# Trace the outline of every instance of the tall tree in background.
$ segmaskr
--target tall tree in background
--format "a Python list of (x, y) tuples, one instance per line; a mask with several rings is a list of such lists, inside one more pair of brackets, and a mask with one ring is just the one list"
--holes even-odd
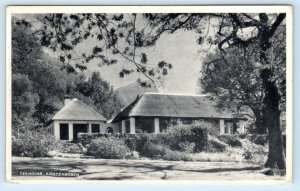
[[(58, 81), (55, 77), (55, 73), (59, 72), (55, 66), (53, 62), (51, 62), (51, 66), (47, 65), (47, 60), (43, 52), (41, 47), (39, 38), (34, 34), (30, 24), (25, 22), (20, 21), (16, 19), (12, 19), (12, 72), (17, 75), (15, 76), (22, 75), (30, 85), (30, 90), (33, 94), (38, 96), (38, 101), (29, 112), (33, 116), (30, 116), (34, 118), (35, 124), (31, 124), (32, 127), (38, 123), (45, 123), (57, 108), (54, 102), (58, 100), (63, 97), (64, 93), (64, 89), (58, 85)], [(25, 102), (22, 104), (26, 105), (25, 100), (22, 100)], [(13, 86), (13, 90), (17, 86)]]
[(41, 56), (42, 56), (42, 52), (38, 37), (32, 34), (33, 32), (30, 27), (30, 24), (25, 22), (20, 21), (13, 17), (12, 22), (12, 72), (15, 73), (19, 73), (26, 74), (32, 71), (32, 65), (36, 64)]
[(117, 99), (114, 91), (107, 81), (103, 80), (98, 72), (94, 72), (90, 78), (86, 81), (78, 84), (77, 85), (76, 91), (82, 94), (87, 97), (89, 97), (93, 100), (93, 104), (96, 106), (97, 110), (101, 112), (108, 119), (115, 115), (120, 111), (121, 107), (119, 102)]
[(34, 120), (32, 119), (32, 115), (35, 111), (35, 107), (39, 100), (39, 98), (37, 94), (33, 92), (33, 88), (31, 82), (26, 75), (19, 74), (17, 73), (18, 74), (13, 74), (12, 79), (12, 113), (13, 135), (18, 137), (19, 133), (23, 133), (27, 130), (33, 128)]
[[(101, 60), (101, 64), (111, 65), (118, 61), (114, 59), (109, 59), (110, 55), (117, 55), (121, 57), (135, 66), (136, 70), (123, 68), (120, 74), (120, 78), (135, 71), (141, 73), (147, 78), (153, 81), (153, 77), (159, 79), (163, 75), (167, 75), (172, 65), (164, 61), (159, 62), (156, 68), (147, 65), (148, 61), (146, 53), (137, 51), (139, 48), (153, 46), (158, 39), (165, 33), (171, 34), (179, 30), (192, 30), (199, 34), (197, 42), (199, 45), (217, 46), (225, 59), (226, 51), (234, 47), (241, 48), (246, 48), (252, 45), (256, 44), (259, 52), (259, 62), (261, 66), (259, 74), (264, 90), (263, 107), (265, 122), (269, 135), (269, 152), (266, 166), (271, 167), (277, 166), (281, 169), (285, 169), (285, 162), (283, 149), (282, 130), (280, 124), (280, 108), (281, 92), (273, 70), (273, 63), (267, 55), (271, 47), (272, 38), (279, 27), (284, 22), (286, 15), (282, 13), (278, 14), (268, 14), (264, 13), (256, 14), (233, 13), (219, 14), (203, 14), (191, 13), (183, 14), (143, 14), (146, 21), (145, 27), (137, 28), (137, 14), (132, 14), (125, 18), (123, 14), (52, 14), (38, 17), (42, 23), (42, 28), (40, 32), (43, 45), (48, 47), (55, 51), (58, 49), (62, 50), (61, 61), (69, 63), (74, 59), (78, 60), (83, 59), (81, 63), (74, 63), (76, 67), (83, 68), (82, 64), (96, 58)], [(95, 37), (98, 43), (90, 52), (76, 58), (72, 52), (76, 46), (84, 40)], [(104, 50), (111, 51), (109, 56)], [(211, 27), (215, 29), (214, 31), (208, 31)]]

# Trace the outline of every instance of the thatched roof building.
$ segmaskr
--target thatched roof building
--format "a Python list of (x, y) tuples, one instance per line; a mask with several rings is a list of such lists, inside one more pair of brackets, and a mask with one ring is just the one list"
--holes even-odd
[[(134, 82), (127, 85), (120, 87), (115, 90), (117, 97), (123, 107), (125, 107), (130, 103), (131, 103), (135, 100), (138, 95), (142, 95), (148, 92), (152, 92), (156, 93), (158, 92), (158, 88), (153, 85), (150, 87), (146, 87), (148, 88), (143, 87), (139, 84), (136, 82)], [(151, 84), (151, 81), (148, 81), (146, 82)]]
[(55, 114), (56, 115), (52, 118), (49, 130), (59, 140), (66, 140), (70, 141), (77, 140), (78, 136), (78, 133), (108, 133), (106, 132), (112, 133), (118, 129), (113, 129), (110, 125), (106, 123), (107, 119), (101, 114), (83, 102), (77, 99), (72, 99), (69, 97), (65, 97), (65, 104), (63, 108)]
[(65, 105), (60, 111), (56, 113), (52, 120), (87, 120), (92, 121), (90, 120), (101, 121), (107, 121), (107, 119), (101, 114), (83, 102), (75, 98), (66, 103)]
[[(241, 127), (242, 131), (244, 131), (242, 121), (244, 118), (238, 116), (227, 109), (220, 109), (218, 108), (215, 100), (208, 96), (190, 95), (172, 95), (156, 93), (146, 93), (143, 95), (138, 97), (122, 111), (112, 120), (112, 123), (119, 123), (120, 131), (124, 133), (136, 133), (136, 128), (145, 132), (155, 133), (162, 132), (165, 127), (162, 127), (166, 120), (174, 120), (172, 119), (188, 121), (205, 120), (212, 121), (217, 126), (221, 128), (218, 131), (222, 134), (235, 131), (237, 128), (237, 124)], [(226, 124), (228, 130), (224, 129)]]
[(186, 118), (212, 118), (227, 119), (238, 118), (235, 114), (225, 109), (218, 109), (216, 106), (216, 102), (212, 98), (208, 96), (186, 95), (173, 95), (153, 93), (147, 93), (139, 97), (121, 112), (113, 119), (113, 123), (129, 117), (145, 116), (152, 117), (163, 117)]

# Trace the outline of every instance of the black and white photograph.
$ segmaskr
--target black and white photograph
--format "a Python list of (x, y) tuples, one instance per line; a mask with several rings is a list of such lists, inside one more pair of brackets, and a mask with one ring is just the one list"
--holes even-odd
[(6, 176), (9, 183), (52, 183), (159, 182), (200, 182), (240, 184), (246, 183), (269, 184), (291, 183), (292, 179), (292, 6), (243, 6), (8, 6), (7, 11), (6, 120)]

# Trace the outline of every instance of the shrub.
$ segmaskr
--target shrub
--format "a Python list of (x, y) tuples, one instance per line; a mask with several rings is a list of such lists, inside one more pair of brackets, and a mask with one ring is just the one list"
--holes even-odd
[(160, 158), (165, 154), (165, 150), (168, 146), (160, 144), (157, 144), (152, 141), (155, 136), (155, 134), (141, 134), (136, 140), (136, 150), (143, 156), (153, 158)]
[(138, 138), (136, 137), (128, 137), (130, 138), (125, 138), (125, 140), (124, 141), (126, 146), (132, 151), (136, 151), (137, 149), (137, 144)]
[(195, 144), (194, 151), (196, 152), (200, 152), (206, 150), (208, 146), (208, 132), (207, 127), (199, 126), (192, 126), (191, 129), (192, 134), (191, 139)]
[(87, 154), (95, 157), (96, 158), (116, 159), (118, 159), (125, 158), (127, 153), (130, 152), (129, 148), (125, 145), (124, 140), (118, 138), (112, 137), (103, 137), (92, 140), (91, 142), (87, 148)]
[(146, 151), (144, 150), (146, 145), (150, 143), (150, 139), (149, 134), (140, 134), (140, 136), (138, 137), (136, 137), (136, 152), (137, 150), (140, 154), (144, 156), (147, 155)]
[(220, 141), (219, 139), (215, 138), (211, 138), (208, 142), (208, 146), (206, 151), (209, 152), (224, 152), (228, 146), (226, 143)]
[(240, 142), (240, 138), (238, 136), (234, 135), (222, 135), (218, 136), (218, 139), (223, 142), (227, 144), (232, 147), (242, 147), (242, 143)]
[(245, 139), (246, 138), (248, 134), (247, 133), (243, 133), (238, 135), (240, 139)]
[(193, 141), (191, 139), (192, 134), (191, 130), (191, 126), (187, 125), (183, 125), (182, 124), (168, 128), (166, 132), (170, 138), (168, 142), (168, 144), (172, 149), (176, 150), (180, 150), (179, 144), (183, 142), (189, 142)]
[(248, 134), (246, 137), (246, 139), (258, 145), (262, 145), (263, 146), (267, 144), (268, 142), (268, 136), (264, 134)]
[(12, 155), (15, 156), (36, 157), (46, 157), (49, 151), (57, 150), (59, 145), (54, 136), (44, 131), (38, 132), (40, 131), (29, 131), (19, 135), (19, 137), (12, 140)]
[(245, 151), (245, 153), (243, 154), (246, 160), (251, 160), (253, 162), (261, 162), (266, 161), (268, 152), (268, 147), (266, 146), (258, 145), (252, 142), (247, 139), (242, 139), (244, 140), (241, 140), (243, 147), (242, 147)]
[(165, 155), (163, 157), (164, 160), (177, 161), (192, 161), (192, 160), (189, 153), (181, 152), (177, 151), (173, 151), (169, 149), (167, 149)]
[(183, 143), (179, 143), (179, 146), (178, 144), (180, 151), (181, 151), (190, 153), (194, 151), (195, 149), (195, 143), (185, 142), (181, 142)]
[(166, 153), (166, 146), (161, 145), (152, 143), (150, 142), (148, 142), (148, 143), (144, 145), (144, 150), (142, 151), (142, 155), (145, 156), (158, 159), (162, 158)]
[(252, 153), (250, 151), (246, 150), (243, 154), (244, 158), (247, 160), (251, 160), (253, 157)]
[(111, 136), (111, 134), (101, 133), (78, 133), (77, 137), (78, 136), (77, 142), (81, 143), (82, 145), (86, 145), (91, 143), (92, 140), (103, 137), (107, 137)]
[(268, 143), (268, 139), (267, 135), (259, 135), (253, 134), (255, 135), (252, 135), (251, 141), (255, 143), (256, 144), (264, 146), (265, 145)]
[(167, 133), (162, 133), (158, 134), (144, 134), (141, 136), (147, 136), (150, 141), (156, 144), (164, 145), (168, 145), (169, 147), (176, 144), (177, 140), (176, 140), (174, 135)]
[(171, 149), (177, 150), (181, 150), (181, 148), (180, 144), (188, 142), (190, 143), (194, 143), (195, 144), (194, 148), (194, 152), (199, 152), (203, 150), (206, 150), (208, 142), (208, 132), (207, 127), (205, 123), (201, 124), (193, 125), (186, 125), (180, 124), (176, 126), (168, 128), (166, 132), (169, 136), (169, 139), (166, 139), (167, 142)]

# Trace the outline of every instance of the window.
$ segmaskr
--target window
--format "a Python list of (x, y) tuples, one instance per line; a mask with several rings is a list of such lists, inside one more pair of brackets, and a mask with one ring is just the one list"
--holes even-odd
[(107, 127), (106, 132), (107, 133), (113, 133), (113, 128), (111, 127)]
[(126, 133), (130, 133), (130, 120), (126, 120), (125, 125), (125, 131)]
[(100, 124), (92, 124), (92, 133), (100, 133)]
[(122, 133), (122, 122), (120, 122), (118, 123), (119, 133)]

